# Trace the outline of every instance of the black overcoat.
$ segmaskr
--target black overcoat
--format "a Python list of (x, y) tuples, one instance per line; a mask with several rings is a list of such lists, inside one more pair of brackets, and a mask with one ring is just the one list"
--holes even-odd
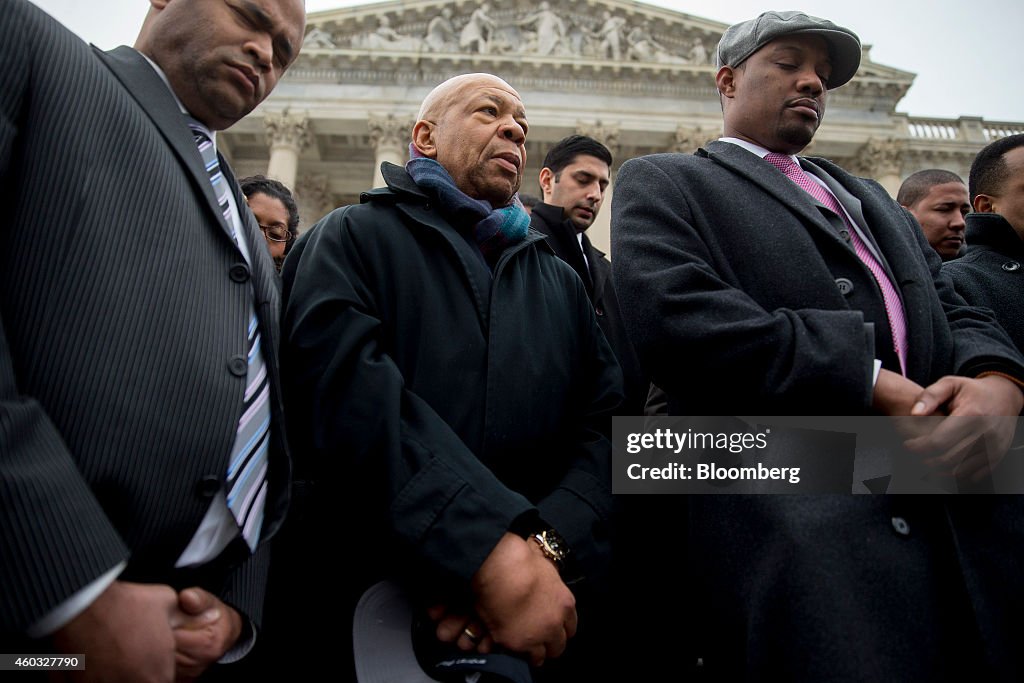
[[(697, 656), (703, 658), (700, 670), (710, 680), (863, 681), (959, 680), (968, 673), (992, 680), (1019, 680), (1024, 668), (1014, 641), (1022, 632), (1024, 549), (1024, 515), (1019, 498), (996, 496), (939, 500), (933, 496), (664, 496), (656, 503), (637, 496), (628, 517), (636, 524), (617, 537), (616, 558), (638, 558), (623, 573), (633, 581), (624, 593), (622, 621), (649, 624), (666, 612), (680, 622), (669, 636), (644, 632), (651, 656), (641, 661), (667, 672), (692, 669)], [(667, 394), (674, 415), (870, 415), (873, 359), (894, 362), (876, 285), (842, 234), (845, 227), (774, 167), (738, 145), (714, 141), (694, 155), (663, 154), (626, 161), (618, 174), (612, 217), (613, 273), (625, 321), (644, 366)], [(800, 159), (810, 173), (826, 173), (832, 190), (869, 231), (867, 238), (902, 295), (908, 326), (908, 377), (926, 386), (944, 375), (1000, 369), (1021, 378), (1021, 357), (987, 310), (968, 306), (956, 293), (913, 219), (875, 182), (854, 177), (824, 159)], [(644, 529), (671, 529), (674, 533), (640, 533)]]
[(626, 332), (612, 281), (611, 263), (604, 253), (597, 249), (584, 233), (581, 242), (577, 241), (576, 232), (571, 222), (563, 218), (562, 208), (540, 203), (533, 210), (531, 227), (548, 236), (548, 243), (558, 256), (572, 266), (583, 283), (593, 304), (598, 323), (609, 342), (623, 371), (625, 398), (619, 410), (619, 415), (642, 415), (649, 389), (649, 381), (641, 369), (639, 360)]
[[(285, 263), (284, 369), (297, 476), (313, 484), (307, 514), (290, 520), (285, 537), (295, 575), (303, 576), (312, 599), (326, 600), (331, 612), (346, 615), (365, 585), (388, 576), (410, 584), (418, 597), (454, 601), (468, 598), (471, 578), (505, 532), (523, 515), (536, 514), (566, 538), (586, 583), (596, 586), (607, 579), (610, 494), (610, 416), (621, 399), (621, 372), (599, 328), (582, 283), (534, 231), (502, 253), (492, 274), (478, 253), (399, 166), (382, 165), (387, 187), (363, 194), (363, 203), (334, 210), (299, 240)], [(321, 539), (358, 538), (347, 582), (323, 597), (320, 586), (334, 578), (333, 552)]]
[(1019, 350), (1024, 350), (1024, 297), (1021, 292), (1024, 281), (1024, 243), (1002, 215), (990, 213), (970, 213), (966, 218), (966, 234), (968, 247), (964, 255), (943, 265), (943, 272), (951, 278), (958, 293), (972, 305), (991, 309), (1002, 327), (1007, 331)]

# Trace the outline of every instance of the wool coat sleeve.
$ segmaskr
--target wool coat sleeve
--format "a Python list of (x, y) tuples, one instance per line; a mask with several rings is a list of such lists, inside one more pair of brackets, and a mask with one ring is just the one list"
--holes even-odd
[[(984, 372), (1000, 372), (1024, 381), (1024, 360), (991, 310), (980, 302), (967, 300), (956, 286), (952, 274), (929, 244), (916, 219), (907, 209), (899, 208), (904, 228), (902, 233), (910, 244), (907, 250), (919, 263), (920, 281), (903, 282), (905, 301), (911, 297), (906, 294), (907, 288), (923, 285), (933, 292), (939, 303), (929, 340), (933, 342), (932, 353), (938, 357), (931, 358), (932, 372), (920, 382), (926, 386), (946, 374), (974, 377)], [(875, 181), (863, 181), (887, 200), (889, 195)], [(915, 337), (911, 342), (911, 350), (923, 346), (924, 340)], [(936, 340), (946, 333), (951, 344), (939, 344)], [(948, 333), (944, 332), (943, 327), (948, 327)]]
[(1000, 372), (1024, 381), (1024, 360), (1008, 334), (998, 321), (996, 315), (985, 301), (967, 296), (961, 290), (952, 270), (943, 266), (942, 261), (926, 241), (921, 230), (917, 230), (918, 238), (928, 261), (928, 265), (953, 336), (955, 353), (953, 361), (954, 374), (973, 377), (985, 372)]

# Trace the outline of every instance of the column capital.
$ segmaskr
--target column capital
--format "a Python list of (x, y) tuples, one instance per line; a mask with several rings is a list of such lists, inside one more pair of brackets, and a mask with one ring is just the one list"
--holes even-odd
[(721, 128), (706, 128), (699, 126), (687, 126), (680, 124), (676, 129), (672, 151), (684, 153), (692, 153), (709, 142), (718, 139), (721, 135)]
[(281, 113), (267, 113), (264, 118), (267, 147), (282, 145), (293, 147), (299, 154), (313, 142), (313, 136), (310, 121), (306, 113), (291, 113), (287, 107)]
[(402, 149), (411, 142), (412, 129), (416, 121), (412, 116), (391, 113), (384, 115), (369, 113), (367, 121), (371, 142), (376, 150), (383, 148), (398, 148)]
[(620, 127), (618, 123), (605, 124), (599, 119), (592, 124), (581, 121), (577, 121), (576, 134), (583, 135), (592, 138), (605, 145), (613, 154), (617, 154)]
[(900, 175), (905, 147), (905, 141), (894, 138), (870, 138), (857, 152), (852, 165), (852, 172), (876, 178), (888, 175)]

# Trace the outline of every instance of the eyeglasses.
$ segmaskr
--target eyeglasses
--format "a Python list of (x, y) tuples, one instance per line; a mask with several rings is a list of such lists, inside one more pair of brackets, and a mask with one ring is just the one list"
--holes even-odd
[(268, 226), (260, 224), (259, 226), (268, 240), (276, 242), (286, 242), (290, 240), (292, 236), (291, 232), (285, 228), (278, 226)]

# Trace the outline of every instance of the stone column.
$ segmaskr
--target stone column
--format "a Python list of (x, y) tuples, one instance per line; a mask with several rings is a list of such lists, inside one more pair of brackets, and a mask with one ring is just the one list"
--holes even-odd
[(308, 117), (304, 114), (291, 114), (287, 108), (279, 114), (268, 113), (264, 120), (267, 144), (270, 149), (270, 157), (267, 170), (267, 176), (278, 180), (290, 188), (294, 188), (296, 182), (299, 156), (312, 142), (312, 134)]
[[(615, 171), (610, 169), (610, 181), (605, 191), (601, 210), (594, 222), (587, 231), (587, 235), (593, 245), (610, 256), (610, 223)], [(618, 156), (618, 146), (619, 124), (604, 125), (599, 119), (593, 125), (578, 122), (576, 133), (590, 137), (602, 143), (611, 151), (613, 159)]]
[(891, 196), (895, 197), (901, 184), (901, 175), (904, 147), (904, 141), (892, 138), (884, 139), (872, 138), (860, 148), (854, 160), (852, 172), (874, 178), (888, 191)]
[(368, 121), (371, 141), (376, 152), (372, 188), (382, 187), (386, 185), (380, 170), (381, 164), (386, 161), (402, 166), (406, 163), (408, 146), (411, 141), (412, 129), (415, 122), (411, 117), (399, 116), (392, 114), (384, 116), (369, 114)]
[(316, 175), (307, 173), (299, 177), (294, 193), (300, 214), (299, 233), (304, 232), (307, 227), (311, 226), (336, 207), (329, 189), (329, 179), (327, 175)]

